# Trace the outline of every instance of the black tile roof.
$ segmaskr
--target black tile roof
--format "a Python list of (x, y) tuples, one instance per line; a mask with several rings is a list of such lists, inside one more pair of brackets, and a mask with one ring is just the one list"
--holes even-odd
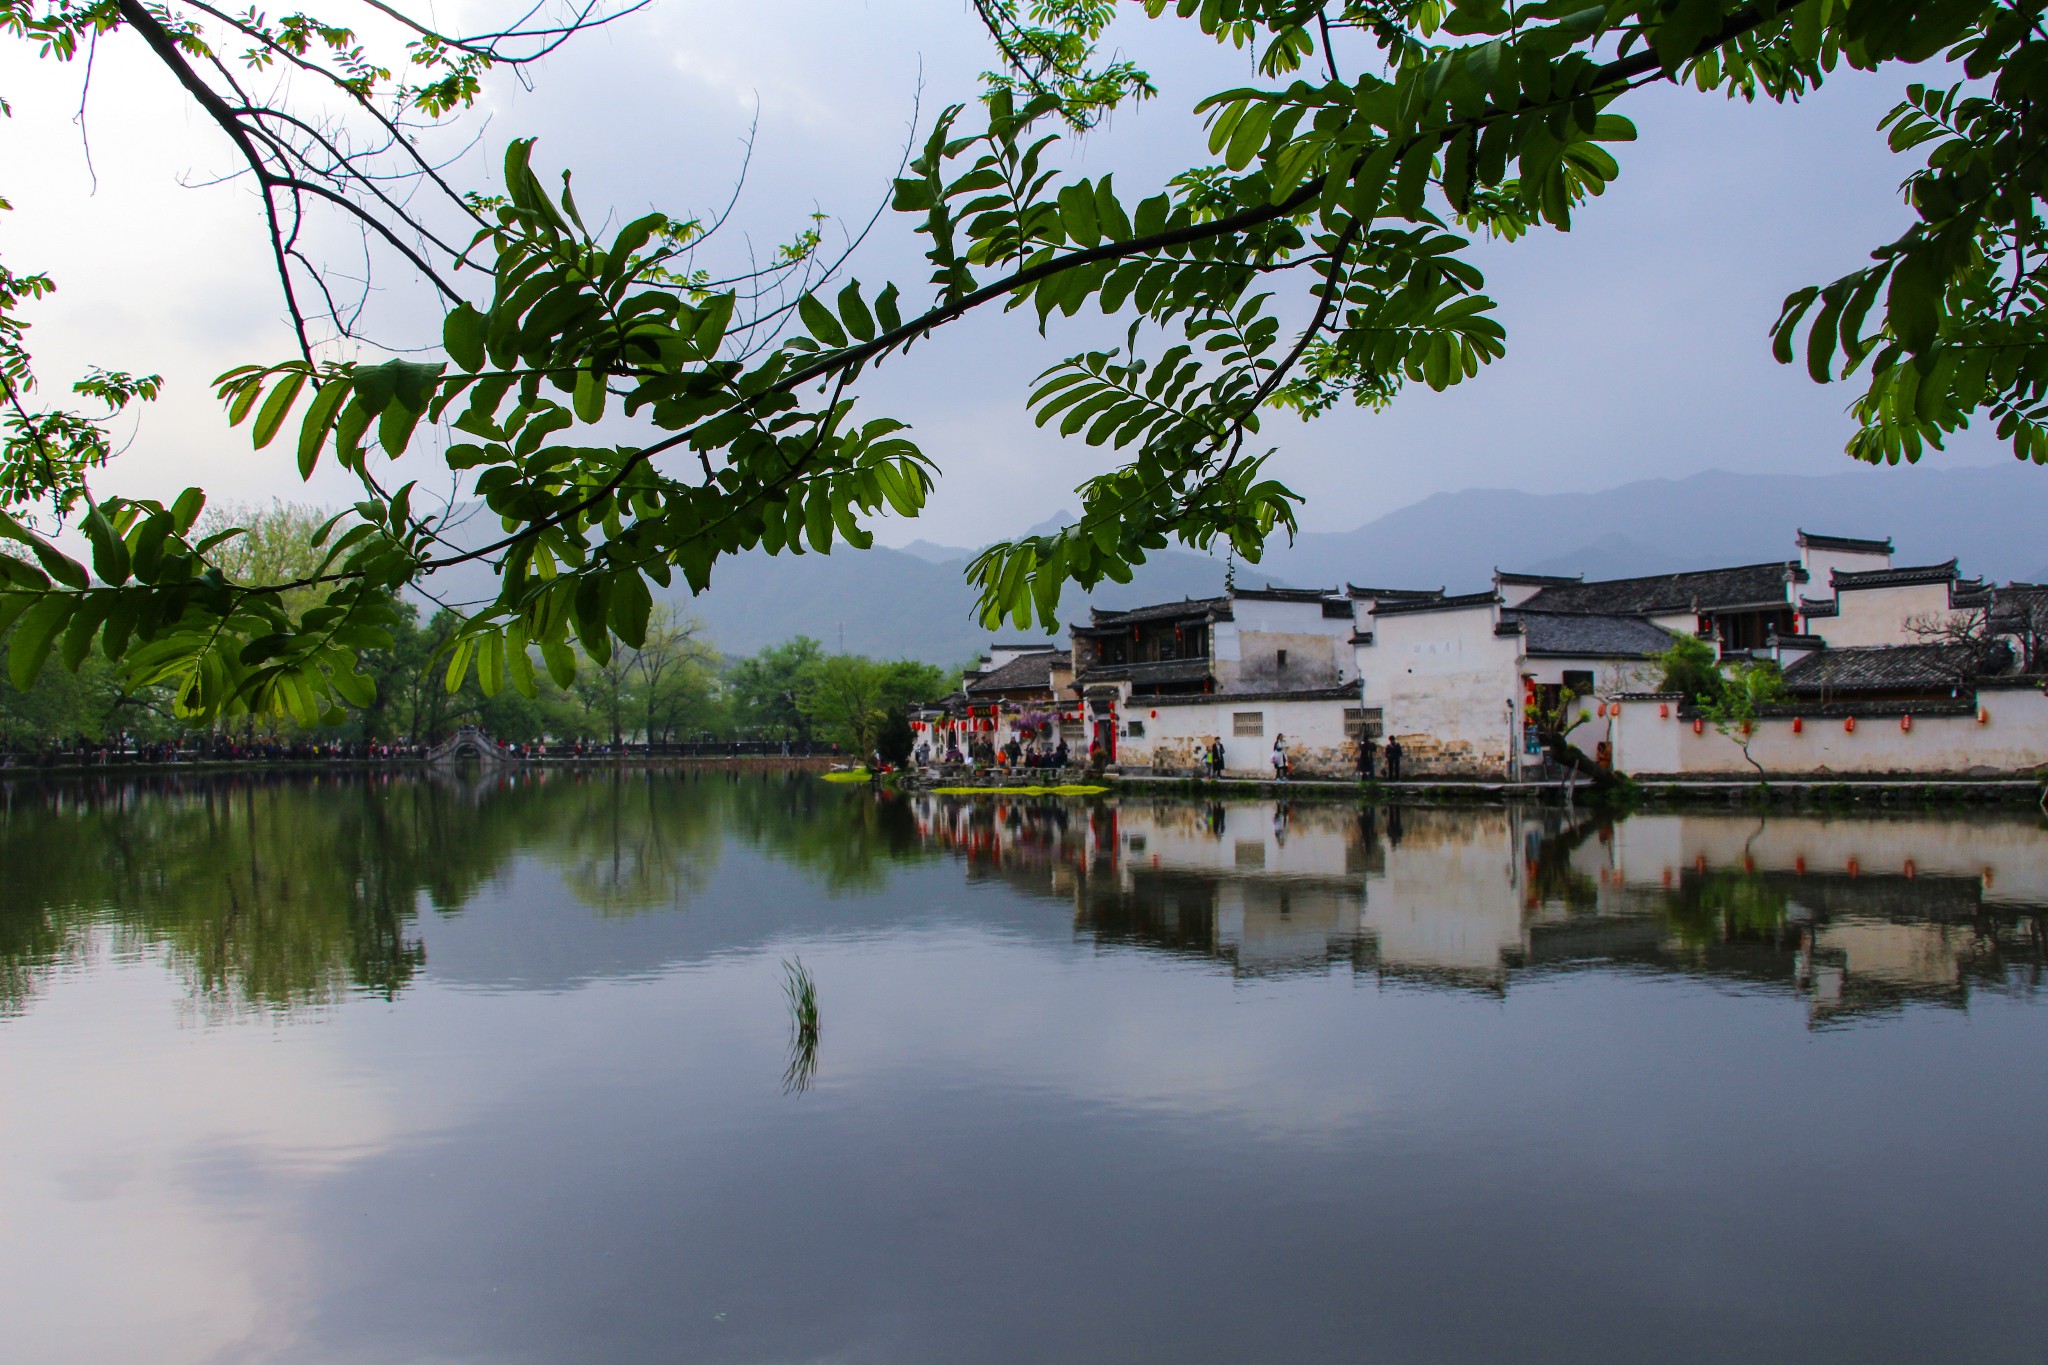
[(1504, 622), (1519, 626), (1526, 640), (1526, 652), (1531, 655), (1645, 658), (1668, 651), (1676, 637), (1670, 632), (1636, 617), (1544, 613), (1515, 610), (1502, 612)]
[(1560, 586), (1582, 583), (1585, 575), (1548, 575), (1505, 571), (1495, 568), (1494, 579), (1497, 585), (1536, 586)]
[(1334, 590), (1281, 588), (1269, 586), (1262, 588), (1240, 588), (1235, 590), (1234, 596), (1241, 599), (1305, 603), (1316, 603), (1334, 595)]
[(1189, 599), (1179, 603), (1163, 603), (1125, 610), (1091, 609), (1091, 625), (1070, 627), (1071, 631), (1085, 632), (1117, 628), (1152, 621), (1202, 617), (1210, 619), (1229, 619), (1229, 597)]
[(1211, 676), (1209, 659), (1195, 659), (1103, 665), (1090, 668), (1077, 679), (1078, 684), (1092, 684), (1126, 680), (1139, 684), (1155, 685), (1206, 681)]
[(1786, 583), (1806, 580), (1806, 571), (1795, 561), (1783, 561), (1673, 574), (1544, 586), (1519, 606), (1534, 611), (1608, 615), (1651, 615), (1695, 610), (1708, 612), (1791, 604)]
[(1499, 600), (1498, 594), (1487, 591), (1459, 596), (1442, 596), (1377, 602), (1371, 614), (1381, 616), (1467, 609), (1494, 603)]
[(1345, 592), (1351, 599), (1407, 599), (1440, 598), (1446, 594), (1442, 587), (1434, 589), (1413, 589), (1379, 588), (1346, 583)]
[(1796, 661), (1785, 669), (1784, 680), (1787, 689), (1798, 695), (1868, 691), (1931, 690), (1960, 686), (1978, 674), (1993, 675), (2005, 672), (2011, 665), (2010, 653), (2002, 644), (1988, 648), (1935, 643), (1842, 648), (1821, 651)]
[(1797, 543), (1803, 548), (1814, 548), (1841, 551), (1889, 555), (1894, 552), (1891, 538), (1881, 540), (1834, 536), (1806, 532), (1801, 528), (1797, 534)]
[(1799, 614), (1809, 617), (1833, 617), (1839, 615), (1839, 603), (1834, 599), (1830, 598), (1820, 599), (1803, 597), (1799, 598)]
[(1146, 697), (1143, 702), (1149, 707), (1206, 704), (1240, 704), (1266, 702), (1340, 700), (1358, 702), (1362, 696), (1359, 686), (1355, 683), (1330, 687), (1266, 692), (1236, 692), (1174, 696)]
[(1842, 591), (1951, 581), (1957, 579), (1957, 561), (1952, 559), (1941, 564), (1903, 567), (1857, 572), (1836, 570), (1831, 573), (1831, 584), (1837, 595)]
[(1041, 649), (1009, 661), (1001, 667), (965, 683), (964, 691), (970, 695), (1045, 689), (1051, 689), (1051, 673), (1055, 665), (1066, 666), (1070, 664), (1070, 654), (1065, 650)]

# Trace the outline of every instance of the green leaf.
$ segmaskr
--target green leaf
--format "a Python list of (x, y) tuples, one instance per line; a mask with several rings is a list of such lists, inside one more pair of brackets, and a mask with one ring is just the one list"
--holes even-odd
[(255, 449), (265, 448), (275, 437), (305, 384), (307, 376), (302, 371), (289, 374), (274, 387), (258, 413), (252, 432), (252, 442)]
[(347, 382), (338, 380), (319, 387), (301, 426), (297, 454), (298, 466), (302, 479), (310, 477), (317, 464), (320, 452), (340, 410), (341, 405), (351, 392), (351, 387)]
[(863, 341), (871, 341), (876, 335), (874, 318), (861, 298), (859, 281), (854, 280), (843, 289), (837, 299), (839, 316), (851, 334)]
[(584, 368), (576, 371), (573, 393), (573, 407), (578, 419), (586, 423), (594, 423), (602, 418), (607, 398), (607, 390), (604, 376), (593, 369)]
[(30, 607), (15, 627), (9, 654), (10, 679), (18, 690), (27, 691), (32, 687), (59, 633), (68, 621), (79, 598), (68, 594), (53, 593), (43, 597)]
[(91, 506), (83, 520), (82, 527), (91, 546), (95, 571), (103, 583), (117, 586), (127, 581), (131, 571), (130, 558), (126, 544), (98, 506)]
[(378, 419), (378, 440), (386, 455), (394, 460), (403, 454), (423, 413), (421, 409), (412, 408), (395, 399), (384, 407)]
[(575, 682), (576, 667), (573, 653), (565, 641), (553, 635), (548, 635), (539, 642), (544, 661), (550, 676), (559, 688), (568, 688)]
[(112, 594), (93, 594), (79, 599), (64, 635), (61, 657), (63, 665), (68, 671), (77, 672), (90, 649), (93, 637), (110, 612), (115, 600)]
[(1279, 106), (1275, 102), (1259, 101), (1248, 108), (1233, 130), (1224, 153), (1225, 164), (1233, 171), (1242, 171), (1254, 160), (1263, 147)]
[(444, 347), (451, 358), (465, 371), (476, 374), (486, 363), (486, 340), (489, 329), (489, 318), (466, 301), (449, 312), (444, 319)]
[(1083, 181), (1063, 187), (1057, 199), (1061, 225), (1068, 238), (1077, 246), (1084, 248), (1095, 246), (1100, 240), (1096, 199), (1093, 189), (1089, 182)]
[(826, 345), (836, 349), (845, 346), (848, 339), (839, 322), (827, 308), (810, 293), (806, 293), (798, 300), (798, 314), (810, 335)]

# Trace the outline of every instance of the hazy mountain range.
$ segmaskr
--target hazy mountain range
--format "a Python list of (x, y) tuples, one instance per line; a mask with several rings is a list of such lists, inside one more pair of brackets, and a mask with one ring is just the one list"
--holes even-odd
[[(1239, 585), (1444, 587), (1454, 592), (1484, 588), (1494, 568), (1601, 578), (1796, 558), (1796, 531), (1895, 539), (1898, 565), (1960, 559), (1964, 574), (2048, 582), (2048, 468), (2007, 466), (1855, 468), (1831, 477), (1753, 476), (1711, 471), (1680, 480), (1642, 480), (1597, 493), (1537, 494), (1508, 490), (1475, 490), (1435, 496), (1343, 533), (1305, 533), (1291, 546), (1276, 546), (1260, 566), (1238, 566)], [(721, 649), (739, 655), (802, 634), (857, 652), (957, 665), (987, 647), (992, 635), (976, 624), (963, 572), (974, 550), (921, 539), (901, 548), (798, 556), (743, 555), (717, 565), (710, 590), (699, 598), (672, 592), (677, 609), (701, 618)], [(1108, 585), (1089, 597), (1071, 591), (1061, 606), (1064, 620), (1084, 619), (1089, 606), (1120, 607), (1220, 592), (1225, 571), (1222, 560), (1177, 550), (1153, 556), (1130, 585)]]

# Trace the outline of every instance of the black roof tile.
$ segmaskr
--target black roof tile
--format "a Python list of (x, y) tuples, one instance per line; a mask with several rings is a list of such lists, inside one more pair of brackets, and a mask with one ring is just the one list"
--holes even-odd
[(1806, 571), (1795, 561), (1781, 561), (1692, 572), (1546, 586), (1519, 605), (1534, 611), (1625, 616), (1659, 614), (1696, 610), (1710, 612), (1790, 603), (1786, 583), (1806, 580)]
[(1178, 603), (1164, 603), (1124, 610), (1090, 609), (1091, 623), (1086, 626), (1072, 626), (1070, 630), (1084, 632), (1117, 628), (1152, 621), (1201, 617), (1217, 619), (1229, 619), (1229, 597), (1220, 596), (1206, 599), (1188, 599)]
[(1841, 591), (1954, 581), (1958, 576), (1956, 559), (1941, 564), (1903, 567), (1855, 572), (1836, 570), (1831, 573), (1831, 585), (1838, 595)]
[(1051, 688), (1051, 673), (1055, 665), (1070, 666), (1070, 656), (1067, 650), (1043, 649), (1019, 657), (988, 673), (965, 683), (964, 690), (969, 695)]
[(1890, 538), (1881, 540), (1834, 536), (1806, 532), (1801, 528), (1797, 533), (1797, 543), (1803, 548), (1813, 548), (1852, 552), (1890, 555), (1893, 551), (1893, 544)]
[(1789, 691), (1802, 695), (1850, 692), (1948, 688), (1964, 684), (1972, 676), (2001, 674), (2011, 667), (2011, 655), (2002, 644), (1988, 649), (1974, 646), (1936, 643), (1926, 644), (1857, 647), (1823, 650), (1798, 660), (1785, 669), (1784, 682)]
[(1377, 616), (1469, 609), (1494, 603), (1499, 600), (1498, 594), (1487, 591), (1459, 596), (1442, 596), (1377, 602), (1371, 614)]
[(1503, 613), (1504, 622), (1519, 625), (1525, 637), (1529, 655), (1647, 658), (1670, 649), (1676, 637), (1670, 632), (1636, 617), (1546, 613), (1512, 610)]
[(1103, 665), (1090, 668), (1077, 679), (1077, 683), (1092, 684), (1125, 680), (1150, 685), (1205, 681), (1211, 677), (1209, 659), (1195, 659)]

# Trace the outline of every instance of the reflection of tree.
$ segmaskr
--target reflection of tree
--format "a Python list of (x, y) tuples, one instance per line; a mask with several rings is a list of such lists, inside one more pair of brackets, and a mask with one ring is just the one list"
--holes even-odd
[(282, 777), (0, 787), (0, 1014), (19, 1011), (50, 972), (105, 935), (119, 951), (161, 951), (207, 1010), (286, 1011), (364, 991), (395, 997), (422, 968), (425, 954), (412, 925), (421, 901), (443, 913), (458, 913), (515, 855), (530, 851), (563, 867), (570, 891), (604, 913), (670, 903), (690, 888), (716, 850), (718, 813), (685, 780), (565, 773), (509, 778), (480, 788), (435, 781)]
[(578, 900), (606, 915), (626, 915), (671, 906), (700, 890), (719, 854), (720, 814), (698, 789), (672, 775), (643, 771), (601, 773), (584, 785), (586, 799), (575, 803), (548, 855), (561, 867), (565, 883)]
[(1751, 873), (1727, 871), (1686, 874), (1662, 901), (1663, 913), (1680, 943), (1691, 948), (1721, 942), (1774, 941), (1785, 923), (1789, 897), (1765, 878)]
[(1612, 823), (1589, 819), (1551, 832), (1539, 839), (1529, 873), (1529, 898), (1532, 904), (1560, 904), (1573, 911), (1591, 910), (1597, 905), (1599, 892), (1594, 878), (1572, 866), (1572, 856), (1598, 829), (1612, 830)]
[(728, 782), (731, 827), (739, 838), (818, 877), (833, 892), (877, 889), (886, 883), (890, 865), (936, 855), (923, 845), (911, 799), (897, 793), (859, 787), (827, 785), (793, 772), (787, 779)]

